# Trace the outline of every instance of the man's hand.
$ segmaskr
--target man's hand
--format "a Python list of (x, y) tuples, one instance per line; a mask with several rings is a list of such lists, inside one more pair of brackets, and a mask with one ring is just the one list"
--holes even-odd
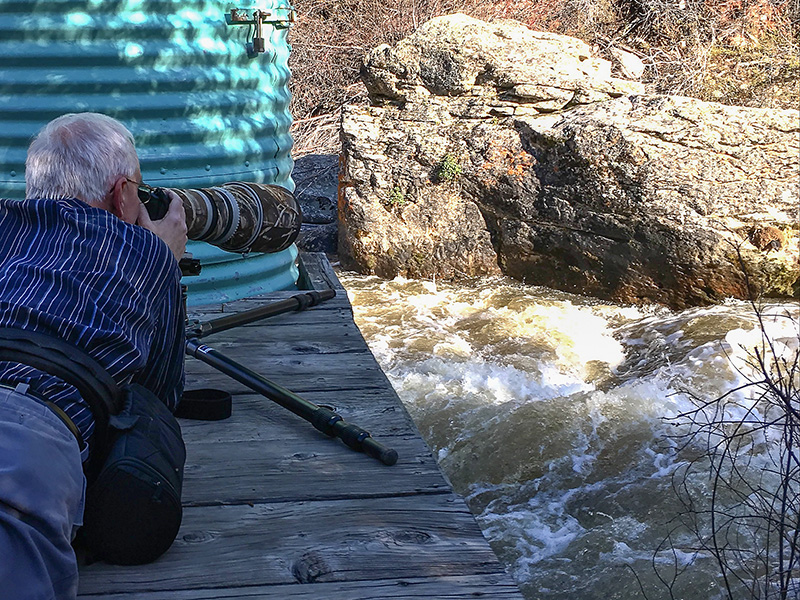
[(151, 231), (164, 241), (170, 248), (178, 261), (184, 256), (187, 239), (187, 228), (184, 208), (181, 200), (174, 192), (168, 191), (170, 198), (170, 205), (164, 218), (156, 221), (151, 220), (144, 204), (140, 204), (137, 224)]

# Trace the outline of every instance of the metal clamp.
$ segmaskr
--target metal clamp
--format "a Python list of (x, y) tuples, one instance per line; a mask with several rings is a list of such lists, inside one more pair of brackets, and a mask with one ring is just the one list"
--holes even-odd
[(233, 8), (230, 12), (225, 14), (226, 24), (231, 25), (245, 25), (254, 26), (253, 40), (246, 44), (248, 54), (251, 58), (265, 52), (266, 48), (263, 32), (264, 23), (270, 25), (276, 29), (287, 29), (295, 22), (296, 12), (292, 6), (279, 6), (271, 9), (249, 8)]

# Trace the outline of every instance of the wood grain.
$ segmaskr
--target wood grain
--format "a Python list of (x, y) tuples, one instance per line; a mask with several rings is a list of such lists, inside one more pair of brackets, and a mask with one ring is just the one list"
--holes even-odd
[(479, 597), (494, 600), (520, 600), (521, 596), (517, 588), (504, 573), (467, 576), (421, 577), (395, 579), (303, 584), (281, 584), (269, 586), (249, 586), (245, 587), (135, 592), (105, 595), (106, 600), (328, 600), (474, 600)]
[(464, 504), (453, 493), (395, 498), (222, 506), (187, 507), (177, 540), (167, 554), (145, 568), (92, 565), (82, 570), (80, 588), (82, 594), (153, 590), (346, 581), (426, 576), (441, 577), (459, 575), (497, 574), (503, 571)]

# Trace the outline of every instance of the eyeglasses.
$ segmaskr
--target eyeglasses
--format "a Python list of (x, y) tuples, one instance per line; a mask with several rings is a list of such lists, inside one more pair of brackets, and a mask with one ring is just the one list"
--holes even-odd
[(138, 199), (145, 205), (154, 199), (152, 198), (160, 198), (163, 194), (160, 188), (155, 188), (144, 183), (135, 181), (127, 177), (124, 177), (127, 181), (137, 186), (137, 191)]

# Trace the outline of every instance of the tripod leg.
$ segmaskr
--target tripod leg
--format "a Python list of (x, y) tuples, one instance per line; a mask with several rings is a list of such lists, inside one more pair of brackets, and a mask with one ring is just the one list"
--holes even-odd
[(186, 354), (202, 361), (243, 384), (299, 416), (327, 435), (340, 438), (348, 447), (363, 452), (389, 466), (397, 463), (398, 455), (395, 450), (387, 448), (373, 439), (369, 433), (356, 425), (346, 423), (341, 416), (329, 409), (321, 407), (274, 383), (227, 357), (223, 354), (199, 342), (196, 337), (186, 340)]
[(306, 292), (250, 310), (201, 323), (188, 328), (187, 337), (199, 338), (263, 319), (287, 312), (300, 311), (315, 306), (323, 301), (333, 298), (336, 293), (332, 288), (327, 290)]

